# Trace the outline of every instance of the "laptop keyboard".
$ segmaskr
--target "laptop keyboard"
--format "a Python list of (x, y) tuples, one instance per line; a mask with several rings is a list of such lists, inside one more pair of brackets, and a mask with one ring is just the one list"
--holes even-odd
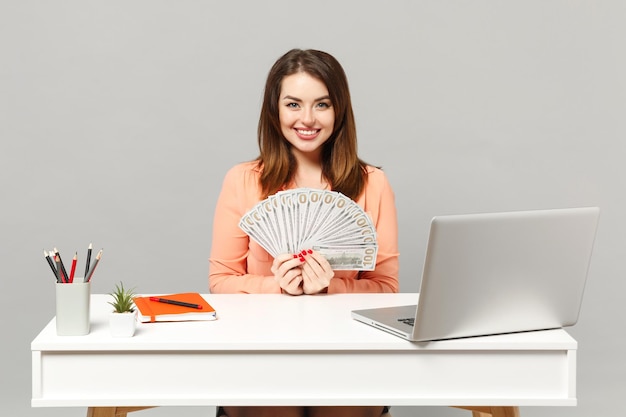
[(414, 317), (410, 317), (412, 318), (400, 318), (396, 320), (398, 321), (411, 326), (414, 326)]

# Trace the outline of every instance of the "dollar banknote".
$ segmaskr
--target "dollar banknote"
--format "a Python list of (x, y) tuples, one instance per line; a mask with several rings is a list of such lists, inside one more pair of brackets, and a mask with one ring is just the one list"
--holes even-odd
[(375, 269), (377, 251), (377, 247), (372, 245), (364, 246), (318, 246), (313, 246), (313, 249), (317, 251), (326, 258), (334, 270), (361, 270), (366, 271)]
[(374, 270), (378, 248), (375, 228), (371, 219), (355, 201), (336, 191), (300, 188), (279, 192), (258, 203), (242, 216), (238, 226), (255, 241), (274, 257), (283, 253), (298, 253), (303, 250), (314, 249), (323, 255), (335, 270)]

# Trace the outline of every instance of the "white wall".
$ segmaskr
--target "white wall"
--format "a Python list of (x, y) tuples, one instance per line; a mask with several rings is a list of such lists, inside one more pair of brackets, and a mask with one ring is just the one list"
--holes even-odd
[[(265, 75), (276, 58), (292, 47), (315, 48), (331, 52), (342, 62), (350, 79), (359, 132), (361, 157), (384, 168), (395, 189), (400, 219), (401, 290), (417, 292), (429, 219), (438, 214), (599, 205), (603, 211), (580, 323), (570, 330), (579, 342), (578, 407), (570, 408), (523, 407), (522, 416), (623, 417), (626, 368), (623, 294), (626, 289), (623, 260), (626, 205), (624, 179), (626, 88), (626, 6), (621, 0), (489, 1), (321, 1), (304, 3), (287, 1), (18, 1), (0, 0), (0, 183), (2, 194), (0, 225), (3, 309), (0, 402), (5, 416), (83, 416), (83, 409), (30, 409), (30, 342), (54, 313), (53, 279), (41, 251), (57, 246), (69, 260), (76, 249), (82, 257), (89, 242), (106, 251), (93, 281), (94, 292), (109, 292), (119, 279), (143, 292), (206, 291), (213, 209), (224, 173), (231, 165), (257, 156), (255, 132)], [(456, 409), (428, 408), (395, 408), (394, 416), (424, 415), (437, 416), (468, 415)], [(197, 407), (142, 411), (146, 417), (175, 414), (182, 416), (210, 415), (212, 410)]]

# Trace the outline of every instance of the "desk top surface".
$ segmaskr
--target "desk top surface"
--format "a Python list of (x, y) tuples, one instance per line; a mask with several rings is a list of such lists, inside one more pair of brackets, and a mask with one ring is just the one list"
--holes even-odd
[(244, 351), (345, 350), (361, 351), (374, 350), (422, 351), (426, 350), (575, 350), (578, 344), (567, 332), (561, 329), (422, 343), (410, 342), (351, 319), (350, 310), (415, 304), (419, 295), (408, 293), (395, 294), (343, 294), (295, 297), (286, 295), (204, 294), (205, 298), (217, 311), (218, 319), (214, 321), (139, 323), (134, 338), (115, 338), (110, 335), (108, 324), (110, 296), (101, 294), (92, 295), (91, 308), (91, 330), (87, 336), (57, 336), (54, 318), (49, 323), (31, 343), (32, 351), (171, 351), (238, 350)]

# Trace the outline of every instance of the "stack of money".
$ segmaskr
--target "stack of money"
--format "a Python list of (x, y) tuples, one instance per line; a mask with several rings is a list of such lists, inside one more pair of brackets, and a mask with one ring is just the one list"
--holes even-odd
[(270, 254), (275, 257), (280, 254), (287, 253), (296, 254), (308, 249), (316, 250), (328, 260), (334, 270), (374, 270), (378, 248), (375, 229), (370, 218), (357, 203), (339, 192), (304, 188), (300, 188), (279, 192), (258, 203), (241, 218), (239, 227)]

